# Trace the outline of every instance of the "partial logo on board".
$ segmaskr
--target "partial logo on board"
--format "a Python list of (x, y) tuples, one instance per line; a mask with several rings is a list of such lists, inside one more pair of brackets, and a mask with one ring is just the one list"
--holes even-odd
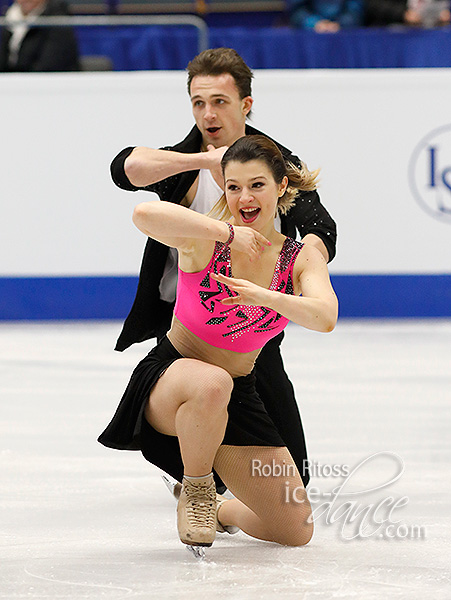
[(416, 147), (411, 157), (409, 167), (409, 183), (413, 194), (420, 207), (433, 217), (451, 224), (451, 124), (433, 130), (424, 137)]

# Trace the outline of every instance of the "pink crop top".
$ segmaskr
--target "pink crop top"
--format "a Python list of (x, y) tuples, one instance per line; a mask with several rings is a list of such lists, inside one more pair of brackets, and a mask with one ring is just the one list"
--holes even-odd
[[(210, 278), (210, 273), (220, 273), (226, 276), (232, 276), (230, 247), (220, 242), (216, 242), (212, 258), (206, 268), (199, 272), (189, 273), (178, 270), (177, 295), (174, 314), (181, 323), (191, 332), (212, 346), (243, 353), (250, 352), (261, 348), (287, 326), (289, 320), (275, 311), (263, 306), (236, 305), (232, 306), (222, 305), (219, 300), (235, 295), (228, 287)], [(286, 238), (276, 264), (272, 280), (269, 289), (292, 295), (294, 293), (292, 276), (294, 263), (303, 245), (290, 238)]]

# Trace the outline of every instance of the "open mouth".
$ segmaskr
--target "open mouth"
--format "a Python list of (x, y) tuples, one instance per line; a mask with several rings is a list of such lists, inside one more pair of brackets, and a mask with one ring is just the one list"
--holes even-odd
[(214, 135), (215, 134), (220, 130), (220, 127), (211, 127), (207, 128), (207, 130), (209, 133)]
[(260, 208), (249, 208), (245, 209), (240, 209), (240, 213), (243, 221), (246, 223), (250, 223), (254, 221), (258, 216), (260, 211)]

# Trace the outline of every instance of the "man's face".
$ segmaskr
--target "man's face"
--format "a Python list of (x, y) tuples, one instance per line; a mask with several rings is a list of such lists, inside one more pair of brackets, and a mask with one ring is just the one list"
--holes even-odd
[(245, 134), (245, 124), (246, 116), (250, 111), (253, 101), (250, 96), (241, 99), (235, 82), (231, 74), (227, 73), (216, 76), (195, 76), (191, 83), (190, 93), (193, 113), (197, 126), (202, 133), (204, 146), (211, 144), (217, 148), (223, 146), (229, 146)]

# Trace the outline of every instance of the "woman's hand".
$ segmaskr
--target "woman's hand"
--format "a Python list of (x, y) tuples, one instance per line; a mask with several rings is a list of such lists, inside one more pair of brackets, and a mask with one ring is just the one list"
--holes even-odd
[(270, 299), (272, 292), (262, 287), (243, 279), (239, 279), (225, 276), (221, 274), (210, 273), (211, 278), (227, 286), (232, 291), (238, 295), (221, 300), (222, 305), (238, 305), (261, 306), (266, 306)]
[(249, 255), (249, 259), (250, 261), (254, 260), (260, 256), (266, 246), (271, 246), (271, 242), (261, 234), (249, 227), (241, 226), (234, 226), (234, 238), (230, 246), (233, 249)]

